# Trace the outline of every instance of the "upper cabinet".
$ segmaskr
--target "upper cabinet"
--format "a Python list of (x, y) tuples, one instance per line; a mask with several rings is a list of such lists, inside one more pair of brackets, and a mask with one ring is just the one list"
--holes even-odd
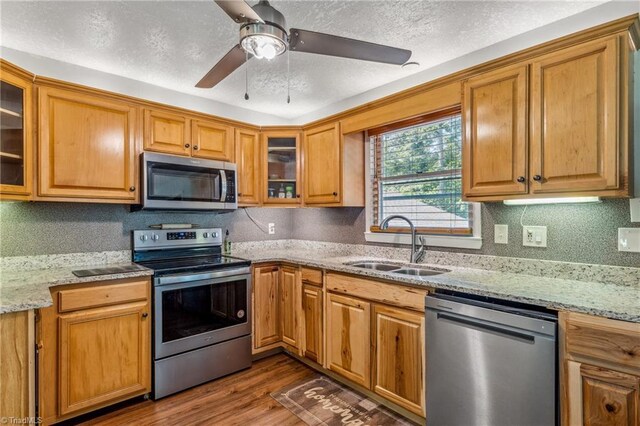
[(364, 162), (365, 154), (364, 133), (360, 132), (346, 135), (342, 135), (340, 129), (340, 122), (328, 124), (307, 129), (304, 133), (303, 144), (303, 164), (305, 189), (304, 194), (304, 201), (306, 205), (329, 206), (346, 206), (363, 207), (365, 202), (364, 198)]
[(171, 113), (159, 110), (153, 110), (147, 109), (144, 113), (144, 150), (180, 155), (190, 155), (190, 130), (187, 118), (181, 115)]
[(209, 120), (199, 120), (186, 115), (171, 112), (160, 109), (146, 109), (144, 116), (144, 150), (164, 153), (225, 161), (234, 161), (234, 127)]
[(619, 37), (615, 36), (565, 49), (539, 58), (532, 63), (531, 166), (532, 193), (548, 193), (616, 190), (621, 188), (620, 169), (626, 157), (625, 141), (620, 136), (618, 119), (622, 112), (620, 101), (621, 95), (619, 87), (627, 87), (627, 80), (620, 85), (620, 72)]
[(464, 191), (467, 196), (477, 196), (501, 194), (523, 194), (527, 192), (527, 142), (528, 68), (526, 64), (493, 71), (470, 79), (464, 85), (464, 154), (463, 158), (464, 184)]
[(196, 120), (192, 120), (191, 142), (192, 148), (192, 156), (194, 157), (232, 162), (234, 161), (234, 129), (230, 126), (210, 121)]
[(610, 197), (629, 197), (629, 97), (631, 66), (628, 55), (633, 47), (627, 32), (574, 45), (539, 56), (527, 62), (498, 69), (470, 78), (464, 82), (463, 108), (465, 121), (463, 144), (463, 183), (464, 197), (469, 200), (496, 201), (512, 198), (587, 195)]
[(242, 206), (253, 206), (260, 205), (261, 199), (261, 184), (262, 162), (260, 138), (258, 133), (253, 131), (241, 129), (237, 129), (235, 139), (235, 157), (237, 168), (237, 192), (238, 204)]
[(39, 87), (38, 196), (104, 202), (136, 203), (138, 198), (137, 183), (138, 172), (137, 151), (137, 108), (129, 103), (83, 92), (45, 87)]
[(300, 151), (300, 133), (294, 130), (274, 131), (262, 132), (263, 156), (265, 160), (263, 172), (263, 204), (268, 205), (286, 205), (295, 206), (301, 204), (301, 174)]
[(0, 78), (0, 199), (7, 199), (22, 200), (30, 198), (32, 191), (31, 167), (32, 163), (32, 136), (33, 132), (32, 105), (32, 82), (27, 77), (26, 73), (2, 63), (2, 72)]

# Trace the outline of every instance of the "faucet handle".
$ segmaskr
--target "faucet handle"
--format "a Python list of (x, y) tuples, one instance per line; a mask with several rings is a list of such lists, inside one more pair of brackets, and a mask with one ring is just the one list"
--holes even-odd
[(419, 236), (418, 239), (420, 242), (420, 247), (416, 252), (414, 258), (415, 263), (419, 263), (423, 260), (426, 253), (426, 249), (427, 249), (424, 238), (423, 236)]

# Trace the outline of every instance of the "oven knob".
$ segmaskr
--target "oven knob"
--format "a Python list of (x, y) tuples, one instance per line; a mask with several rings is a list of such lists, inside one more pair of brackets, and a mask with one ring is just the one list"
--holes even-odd
[(218, 237), (218, 234), (217, 233), (213, 233), (212, 232), (211, 237), (214, 238)]
[(240, 318), (244, 318), (245, 314), (245, 311), (243, 310), (239, 310), (237, 313), (237, 317)]
[(159, 239), (159, 235), (155, 234), (153, 234), (151, 238), (154, 241), (158, 241)]
[(140, 237), (139, 237), (142, 242), (144, 242), (148, 240), (148, 236), (143, 234), (144, 235), (140, 235)]
[(210, 237), (209, 236), (209, 235), (206, 231), (204, 234), (203, 232), (203, 237), (206, 238)]

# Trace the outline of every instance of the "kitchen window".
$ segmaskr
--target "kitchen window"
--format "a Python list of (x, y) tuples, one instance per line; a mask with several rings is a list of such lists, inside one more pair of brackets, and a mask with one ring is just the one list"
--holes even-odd
[(479, 231), (479, 208), (475, 204), (462, 201), (462, 148), (461, 115), (459, 107), (413, 119), (369, 131), (370, 173), (369, 207), (367, 240), (382, 242), (411, 242), (401, 236), (409, 232), (409, 226), (403, 221), (391, 220), (388, 230), (382, 231), (378, 225), (388, 215), (403, 215), (412, 220), (418, 233), (434, 237), (426, 240), (428, 244), (455, 247), (476, 248), (481, 241)]

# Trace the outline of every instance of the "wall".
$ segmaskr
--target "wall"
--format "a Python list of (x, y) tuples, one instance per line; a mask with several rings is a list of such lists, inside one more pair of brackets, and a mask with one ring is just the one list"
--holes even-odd
[[(67, 203), (46, 203), (2, 202), (0, 206), (0, 256), (12, 256), (99, 251), (124, 250), (130, 249), (130, 231), (136, 229), (145, 229), (148, 225), (162, 223), (194, 223), (204, 227), (219, 227), (230, 230), (231, 241), (249, 241), (269, 239), (287, 239), (293, 237), (290, 226), (292, 209), (240, 209), (233, 212), (216, 214), (208, 213), (168, 213), (130, 212), (128, 207), (120, 205), (110, 205)], [(272, 222), (276, 227), (276, 235), (269, 235), (253, 223), (248, 217), (247, 212), (257, 221), (266, 224)]]

